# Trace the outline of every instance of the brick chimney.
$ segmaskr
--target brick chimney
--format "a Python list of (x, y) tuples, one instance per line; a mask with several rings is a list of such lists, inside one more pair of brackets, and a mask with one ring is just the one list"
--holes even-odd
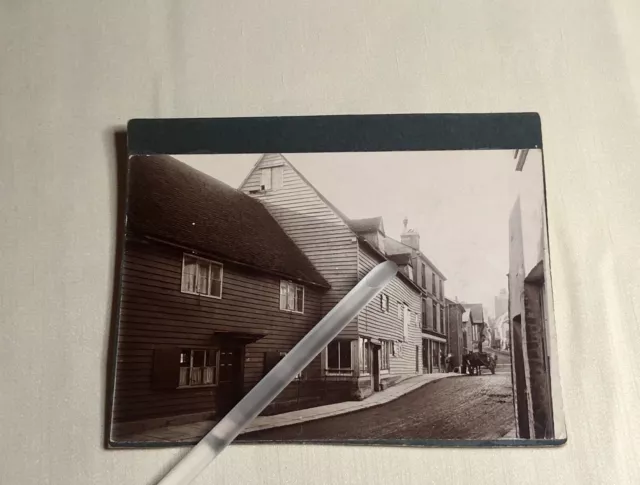
[(416, 250), (419, 250), (420, 244), (420, 236), (418, 232), (408, 228), (408, 219), (406, 216), (403, 221), (404, 227), (403, 233), (401, 235), (401, 242), (406, 245)]

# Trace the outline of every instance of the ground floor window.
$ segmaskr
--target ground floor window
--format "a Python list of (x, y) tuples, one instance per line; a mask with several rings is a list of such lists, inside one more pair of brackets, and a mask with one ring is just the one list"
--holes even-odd
[(382, 341), (381, 352), (381, 370), (390, 370), (390, 356), (392, 352), (393, 342), (389, 341)]
[(218, 378), (218, 365), (219, 351), (211, 349), (207, 350), (195, 349), (182, 349), (180, 353), (180, 358), (179, 387), (189, 387), (213, 385), (217, 384)]
[(326, 355), (326, 372), (333, 374), (341, 374), (348, 375), (352, 374), (352, 361), (351, 342), (349, 341), (337, 340), (332, 342), (327, 346)]
[(361, 337), (359, 340), (359, 368), (361, 374), (367, 374), (371, 372), (371, 367), (372, 357), (371, 359), (372, 347), (370, 341), (370, 339)]
[(430, 341), (430, 342), (432, 346), (432, 365), (434, 370), (439, 368), (440, 362), (440, 348), (439, 343), (434, 341)]

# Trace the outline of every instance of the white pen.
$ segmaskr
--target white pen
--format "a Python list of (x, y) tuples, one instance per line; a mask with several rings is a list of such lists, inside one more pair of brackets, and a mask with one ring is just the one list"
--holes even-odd
[(187, 485), (205, 469), (279, 394), (346, 326), (350, 322), (383, 290), (396, 274), (398, 269), (395, 263), (387, 261), (377, 265), (278, 363), (201, 441), (189, 451), (185, 456), (157, 485)]

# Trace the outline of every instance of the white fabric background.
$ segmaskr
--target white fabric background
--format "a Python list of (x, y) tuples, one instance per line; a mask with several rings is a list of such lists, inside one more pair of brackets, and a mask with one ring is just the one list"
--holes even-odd
[(559, 355), (569, 441), (562, 449), (463, 450), (295, 446), (237, 446), (230, 449), (195, 483), (203, 484), (446, 483), (598, 483), (615, 484), (640, 483), (637, 358), (638, 348), (640, 200), (637, 196), (640, 98), (639, 4), (636, 0), (450, 1), (218, 1), (54, 2), (5, 0), (0, 7), (0, 310), (0, 484), (151, 484), (184, 453), (184, 449), (121, 451), (102, 450), (105, 367), (114, 252), (115, 165), (110, 131), (133, 117), (233, 116), (354, 113), (539, 111), (542, 117), (549, 197), (551, 249)]

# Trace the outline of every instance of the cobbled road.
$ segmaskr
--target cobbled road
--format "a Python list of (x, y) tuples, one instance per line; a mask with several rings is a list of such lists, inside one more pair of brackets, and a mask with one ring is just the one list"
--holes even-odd
[(515, 425), (510, 373), (502, 372), (492, 375), (485, 371), (483, 375), (445, 378), (428, 384), (396, 400), (380, 406), (356, 412), (291, 426), (245, 434), (238, 437), (238, 441), (250, 441), (277, 440), (296, 441), (360, 439), (476, 439), (483, 440), (500, 438), (514, 429)]

